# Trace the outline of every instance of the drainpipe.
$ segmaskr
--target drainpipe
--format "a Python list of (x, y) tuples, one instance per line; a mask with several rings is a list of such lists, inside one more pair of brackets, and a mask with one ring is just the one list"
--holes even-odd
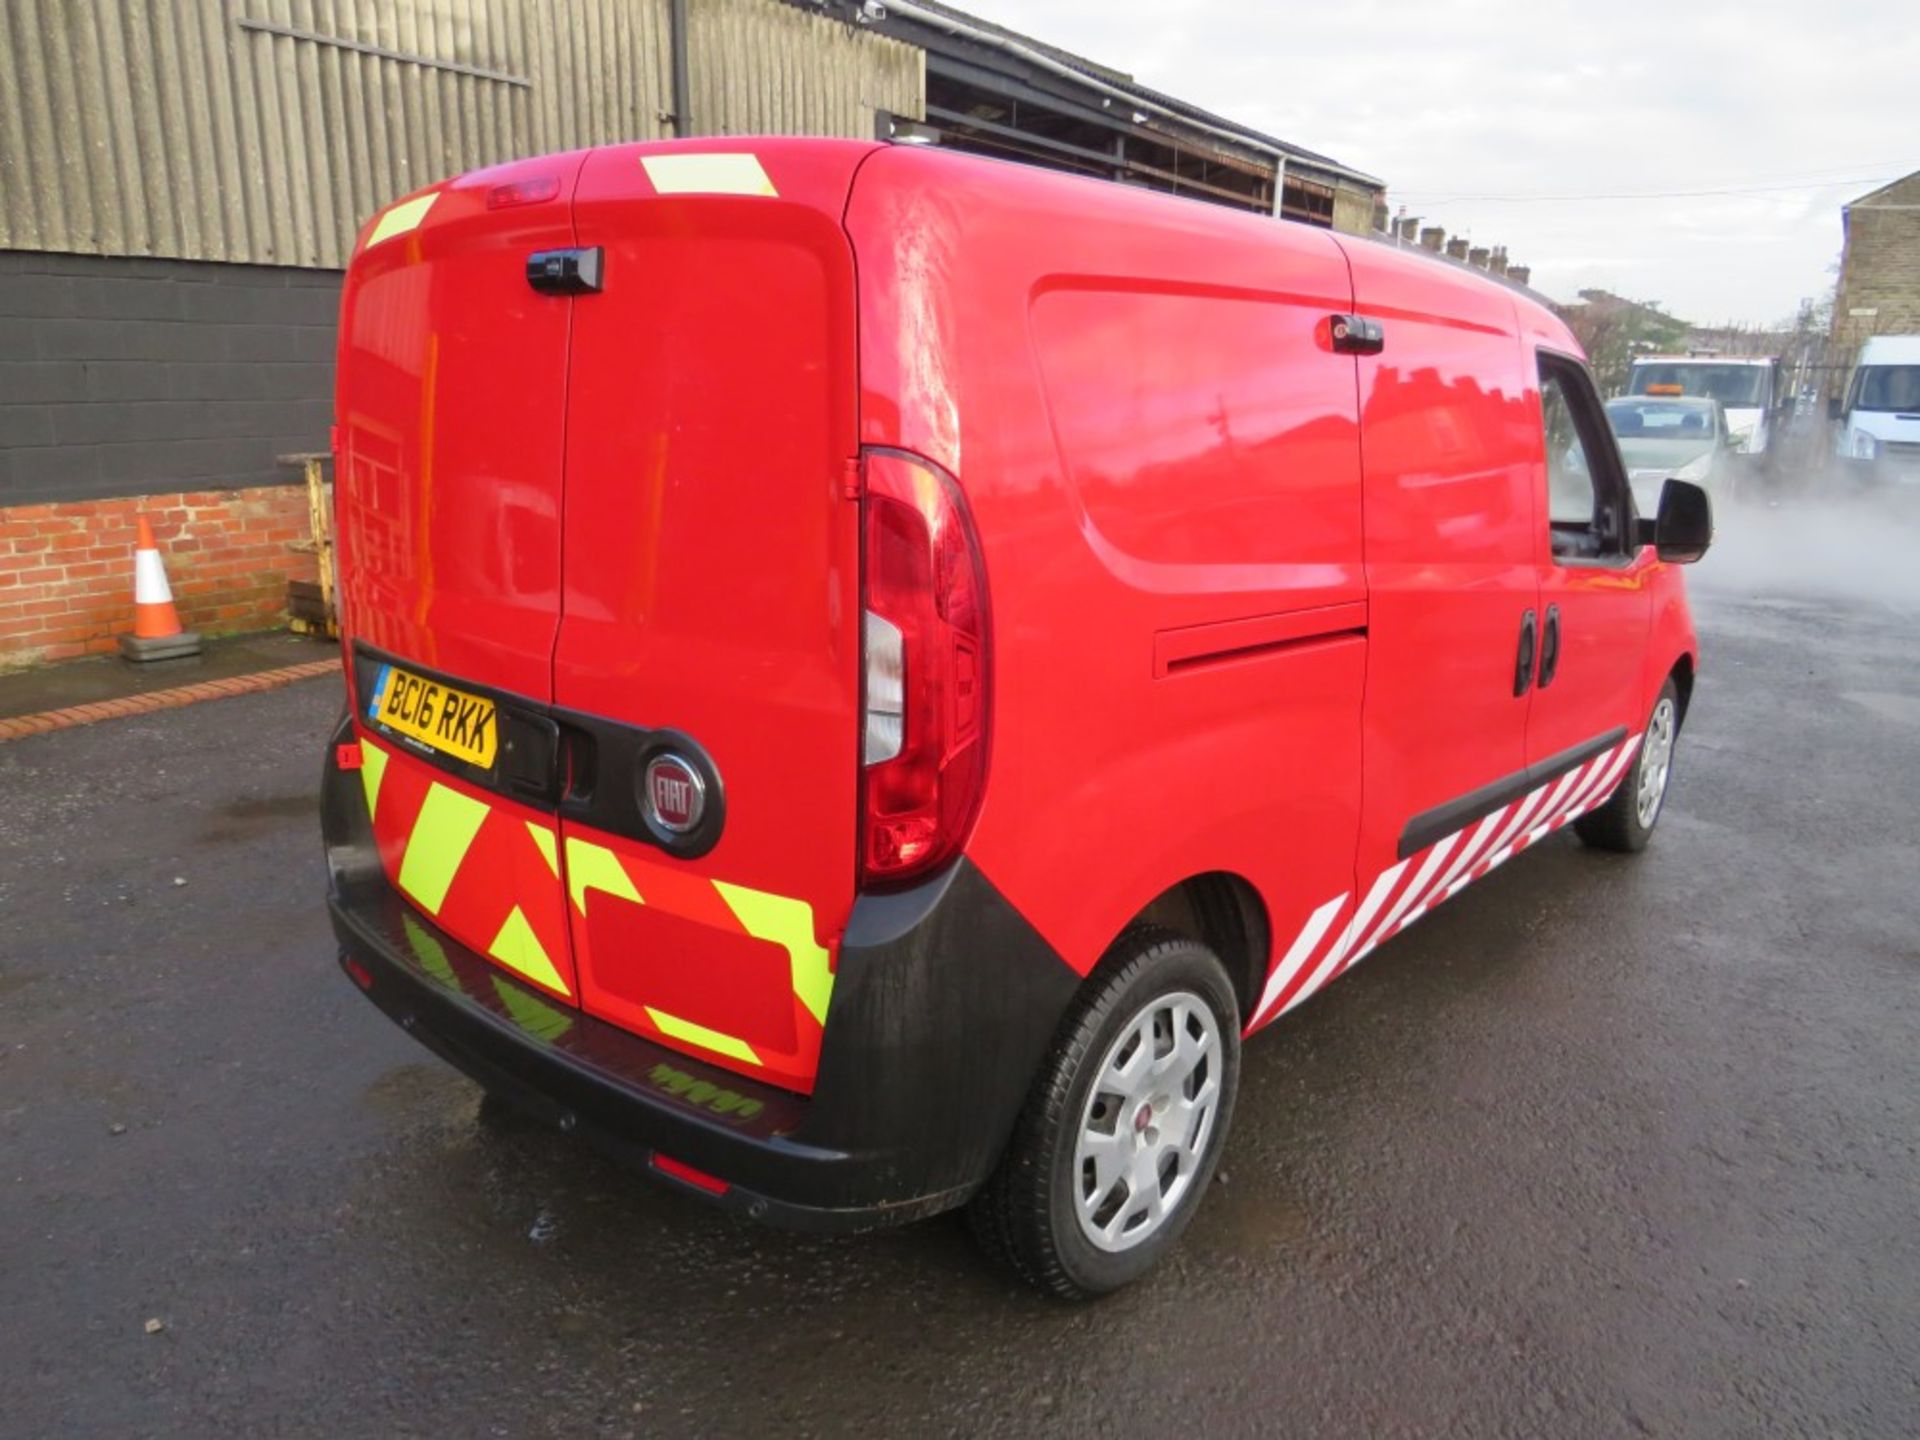
[(686, 138), (693, 134), (688, 66), (688, 24), (686, 0), (671, 0), (669, 21), (670, 32), (672, 105), (675, 137)]

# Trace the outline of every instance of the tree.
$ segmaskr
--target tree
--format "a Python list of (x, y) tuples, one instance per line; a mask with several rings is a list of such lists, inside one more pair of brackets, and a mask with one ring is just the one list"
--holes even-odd
[(1633, 359), (1638, 355), (1683, 347), (1690, 324), (1666, 313), (1657, 302), (1634, 301), (1602, 290), (1581, 290), (1579, 302), (1557, 308), (1587, 355), (1597, 382), (1604, 394), (1614, 394), (1624, 388)]

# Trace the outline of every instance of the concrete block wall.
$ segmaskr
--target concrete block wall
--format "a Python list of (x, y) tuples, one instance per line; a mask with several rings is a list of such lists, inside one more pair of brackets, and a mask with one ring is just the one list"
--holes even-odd
[(274, 463), (276, 454), (326, 449), (331, 410), (332, 365), (340, 280), (338, 272), (200, 262), (0, 251), (0, 506), (199, 490), (247, 488), (286, 481)]
[(288, 579), (316, 579), (315, 558), (289, 548), (310, 535), (305, 487), (276, 485), (242, 490), (204, 491), (0, 507), (0, 669), (115, 650), (117, 636), (131, 629), (133, 609), (133, 557), (138, 516), (147, 518), (162, 554), (181, 619), (187, 628), (211, 634), (267, 628), (283, 620)]
[(159, 540), (185, 624), (212, 633), (268, 627), (283, 621), (287, 580), (314, 578), (313, 559), (288, 547), (308, 535), (307, 497), (299, 475), (275, 464), (280, 455), (327, 448), (340, 274), (330, 271), (155, 259), (0, 251), (0, 668), (109, 650), (130, 623), (135, 515), (146, 514)]

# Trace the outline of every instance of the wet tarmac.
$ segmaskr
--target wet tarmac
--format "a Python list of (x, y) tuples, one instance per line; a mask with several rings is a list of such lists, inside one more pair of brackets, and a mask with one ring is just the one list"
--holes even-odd
[(955, 1220), (851, 1240), (793, 1237), (724, 1218), (543, 1131), (477, 1124), (477, 1091), (376, 1013), (335, 968), (323, 913), (313, 785), (339, 688), (333, 679), (0, 746), (0, 1435), (185, 1435), (1193, 1434), (1619, 1436), (1914, 1435), (1920, 1418), (1920, 604), (1842, 568), (1774, 586), (1764, 552), (1727, 544), (1725, 570), (1698, 572), (1705, 661), (1660, 834), (1642, 858), (1596, 855), (1563, 833), (1466, 892), (1252, 1045), (1223, 1175), (1174, 1260), (1140, 1287), (1087, 1308), (1043, 1302), (981, 1266)]

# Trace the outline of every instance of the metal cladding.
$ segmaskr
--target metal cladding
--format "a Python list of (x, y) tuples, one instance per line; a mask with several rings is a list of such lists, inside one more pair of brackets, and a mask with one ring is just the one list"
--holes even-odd
[[(669, 0), (113, 0), (0, 0), (0, 248), (336, 268), (345, 264), (360, 222), (394, 199), (442, 178), (515, 157), (674, 134)], [(784, 132), (871, 138), (877, 110), (918, 116), (924, 108), (924, 60), (917, 48), (770, 0), (703, 0), (691, 13), (692, 115), (697, 133)]]

